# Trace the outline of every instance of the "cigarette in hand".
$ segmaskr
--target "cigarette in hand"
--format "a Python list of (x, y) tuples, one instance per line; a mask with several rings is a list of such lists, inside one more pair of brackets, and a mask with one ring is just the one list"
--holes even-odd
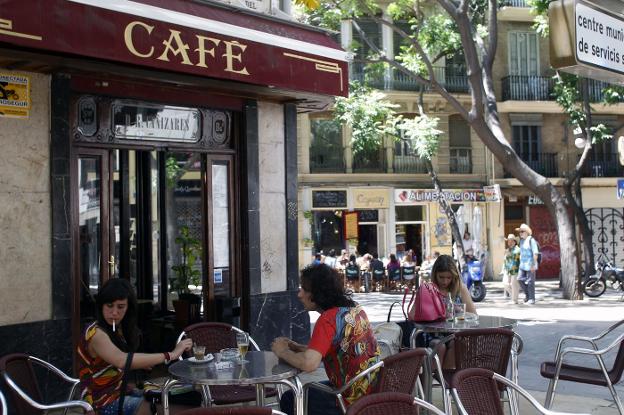
[(114, 319), (113, 322), (112, 329), (114, 333), (116, 330), (115, 321)]

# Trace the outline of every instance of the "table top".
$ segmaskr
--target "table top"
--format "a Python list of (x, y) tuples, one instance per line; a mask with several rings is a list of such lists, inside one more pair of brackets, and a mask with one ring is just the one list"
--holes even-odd
[(506, 328), (513, 329), (517, 324), (517, 320), (503, 317), (493, 316), (479, 316), (479, 319), (475, 321), (468, 321), (464, 320), (463, 322), (443, 321), (424, 323), (415, 322), (414, 325), (415, 329), (433, 333), (436, 332), (445, 332), (450, 333), (464, 330), (490, 328)]
[(237, 361), (233, 361), (234, 366), (226, 369), (216, 369), (214, 359), (207, 363), (199, 364), (191, 363), (186, 360), (179, 361), (170, 365), (168, 369), (171, 376), (177, 379), (191, 383), (210, 385), (250, 385), (262, 383), (270, 383), (294, 377), (298, 374), (299, 370), (278, 359), (272, 351), (249, 351), (245, 357), (246, 363), (242, 364)]

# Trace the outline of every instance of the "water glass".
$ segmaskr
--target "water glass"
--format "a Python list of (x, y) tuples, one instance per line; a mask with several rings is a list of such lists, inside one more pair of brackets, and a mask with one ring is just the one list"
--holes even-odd
[(196, 361), (201, 361), (205, 359), (205, 351), (206, 347), (200, 345), (194, 344), (192, 348), (194, 357)]

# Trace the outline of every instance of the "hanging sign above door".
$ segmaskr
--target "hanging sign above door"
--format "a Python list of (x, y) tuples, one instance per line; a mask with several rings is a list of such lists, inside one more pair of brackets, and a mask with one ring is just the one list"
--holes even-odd
[(184, 108), (161, 105), (150, 105), (146, 104), (136, 105), (124, 103), (116, 103), (112, 105), (113, 117), (113, 130), (116, 138), (146, 140), (173, 141), (191, 143), (198, 142), (200, 135), (200, 112), (195, 109)]

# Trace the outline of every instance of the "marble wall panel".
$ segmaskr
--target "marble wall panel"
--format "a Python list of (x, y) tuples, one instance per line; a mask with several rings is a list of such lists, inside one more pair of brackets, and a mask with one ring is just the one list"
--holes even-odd
[(261, 293), (285, 291), (287, 287), (286, 234), (285, 173), (284, 124), (284, 109), (282, 105), (267, 103), (259, 103), (258, 107), (259, 163), (259, 185), (260, 219)]
[(51, 240), (49, 135), (50, 127), (50, 76), (25, 72), (31, 79), (31, 108), (29, 117), (24, 119), (0, 117), (0, 211), (0, 287), (0, 325), (30, 322), (49, 319), (51, 315)]

